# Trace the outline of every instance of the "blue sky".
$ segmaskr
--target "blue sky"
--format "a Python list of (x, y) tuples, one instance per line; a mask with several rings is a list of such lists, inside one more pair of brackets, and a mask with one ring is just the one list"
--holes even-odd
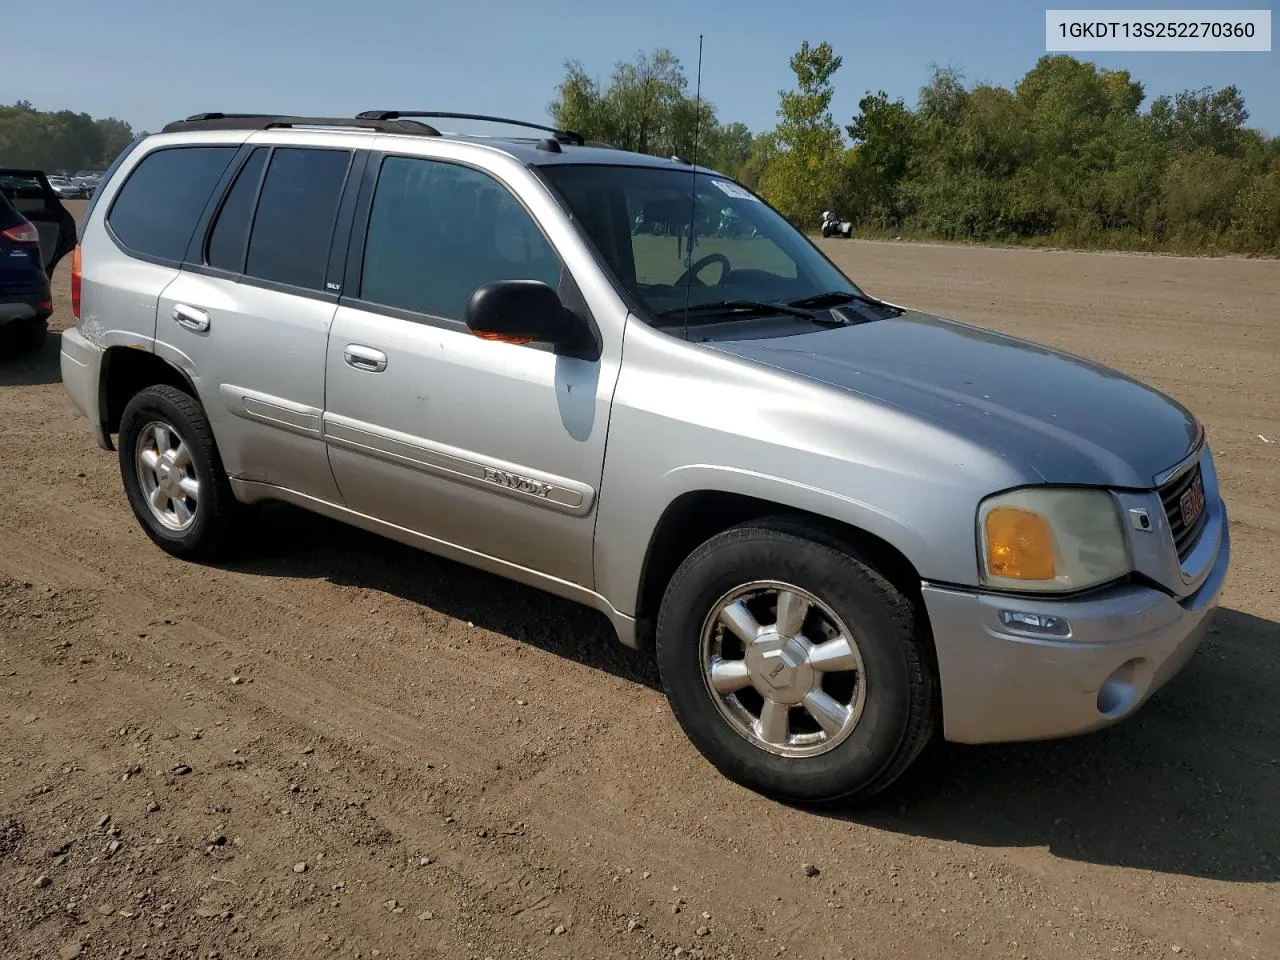
[[(912, 103), (933, 62), (961, 68), (968, 80), (1012, 85), (1044, 52), (1045, 6), (1103, 8), (1105, 3), (973, 2), (969, 0), (865, 3), (848, 0), (720, 0), (619, 2), (379, 0), (340, 3), (335, 0), (210, 0), (199, 4), (175, 0), (62, 0), (38, 16), (55, 31), (59, 63), (51, 65), (48, 45), (7, 46), (1, 100), (28, 99), (43, 110), (68, 108), (100, 116), (113, 115), (152, 131), (169, 120), (204, 110), (346, 115), (370, 108), (443, 109), (542, 120), (567, 58), (580, 59), (591, 74), (606, 79), (613, 64), (642, 50), (665, 45), (684, 61), (692, 85), (699, 33), (704, 33), (703, 94), (716, 105), (721, 120), (741, 120), (757, 131), (774, 126), (779, 88), (792, 85), (786, 61), (803, 40), (829, 40), (843, 57), (833, 109), (837, 122), (848, 122), (865, 90), (883, 89)], [(1236, 84), (1243, 90), (1253, 125), (1280, 135), (1280, 52), (1264, 53), (1164, 53), (1078, 54), (1105, 67), (1127, 67), (1145, 86), (1148, 98), (1196, 86)], [(1187, 7), (1223, 7), (1202, 1)]]

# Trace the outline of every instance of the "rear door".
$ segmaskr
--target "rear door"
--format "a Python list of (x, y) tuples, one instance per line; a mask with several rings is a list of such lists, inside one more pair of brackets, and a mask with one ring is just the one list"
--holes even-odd
[(51, 277), (59, 261), (74, 249), (78, 237), (74, 216), (63, 206), (42, 170), (0, 168), (0, 191), (15, 209), (36, 227), (40, 237), (41, 258), (46, 274)]
[[(364, 155), (319, 134), (317, 145), (260, 144), (247, 151), (224, 197), (206, 215), (207, 228), (197, 230), (180, 275), (163, 291), (158, 304), (157, 354), (173, 356), (190, 373), (212, 425), (225, 468), (234, 477), (277, 485), (330, 502), (340, 499), (330, 471), (321, 432), (327, 336), (338, 296), (326, 289), (332, 252), (341, 270), (348, 230), (335, 231), (349, 174), (357, 176)], [(341, 236), (339, 251), (332, 251), (336, 231)]]

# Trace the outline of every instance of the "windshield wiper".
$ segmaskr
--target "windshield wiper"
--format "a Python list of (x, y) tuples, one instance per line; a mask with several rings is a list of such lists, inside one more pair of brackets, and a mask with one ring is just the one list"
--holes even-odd
[(838, 306), (856, 300), (880, 305), (878, 301), (863, 294), (855, 293), (851, 291), (842, 291), (832, 290), (788, 302), (790, 306), (805, 308), (817, 308)]
[[(775, 303), (754, 300), (736, 299), (689, 305), (687, 309), (689, 315), (703, 317), (708, 315), (757, 316), (780, 314), (795, 316), (807, 320), (815, 320), (814, 313), (797, 304)], [(680, 306), (658, 312), (657, 317), (664, 319), (682, 317), (686, 311), (686, 307)]]

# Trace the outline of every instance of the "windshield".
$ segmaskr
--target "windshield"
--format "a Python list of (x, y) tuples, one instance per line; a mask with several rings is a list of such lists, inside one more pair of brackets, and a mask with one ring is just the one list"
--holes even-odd
[(714, 175), (654, 167), (556, 164), (542, 167), (540, 171), (558, 191), (619, 279), (655, 318), (682, 319), (687, 297), (690, 308), (747, 301), (783, 304), (835, 292), (861, 292), (782, 217), (737, 184)]

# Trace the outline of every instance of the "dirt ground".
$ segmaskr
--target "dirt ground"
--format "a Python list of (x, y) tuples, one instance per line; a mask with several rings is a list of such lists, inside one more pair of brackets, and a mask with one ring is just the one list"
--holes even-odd
[[(1139, 376), (1179, 398), (1206, 421), (1232, 515), (1236, 558), (1215, 631), (1190, 665), (1133, 720), (1095, 735), (1042, 745), (932, 748), (897, 787), (871, 807), (813, 812), (772, 803), (722, 780), (690, 747), (669, 714), (648, 660), (612, 645), (603, 619), (568, 603), (286, 508), (261, 513), (256, 549), (222, 567), (181, 563), (151, 546), (128, 511), (113, 455), (97, 450), (59, 385), (57, 336), (31, 361), (0, 360), (0, 957), (691, 958), (1280, 958), (1280, 300), (1280, 264), (830, 241), (827, 249), (874, 294), (1061, 346)], [(56, 277), (57, 329), (68, 325), (67, 263)]]

